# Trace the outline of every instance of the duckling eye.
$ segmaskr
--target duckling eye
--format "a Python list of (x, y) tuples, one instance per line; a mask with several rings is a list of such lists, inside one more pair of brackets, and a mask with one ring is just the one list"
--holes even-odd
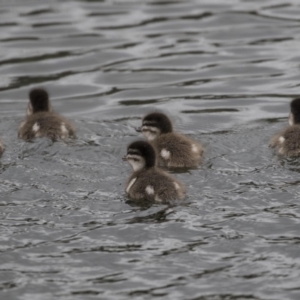
[(132, 159), (135, 161), (139, 161), (139, 159), (135, 158)]

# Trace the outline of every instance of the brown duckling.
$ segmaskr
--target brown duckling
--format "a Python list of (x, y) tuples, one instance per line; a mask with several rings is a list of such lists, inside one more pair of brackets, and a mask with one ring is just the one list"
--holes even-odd
[(123, 157), (123, 160), (127, 160), (132, 166), (134, 171), (127, 183), (126, 192), (133, 200), (147, 200), (161, 202), (169, 201), (170, 200), (183, 199), (185, 194), (185, 188), (183, 184), (164, 171), (156, 167), (156, 154), (154, 149), (148, 141), (135, 141), (128, 146), (127, 151), (127, 155)]
[(53, 112), (47, 91), (41, 88), (37, 88), (30, 91), (29, 96), (29, 100), (27, 111), (27, 116), (25, 120), (21, 123), (19, 127), (18, 136), (26, 141), (29, 141), (35, 138), (40, 137), (46, 137), (51, 139), (55, 141), (59, 139), (74, 138), (76, 137), (74, 127), (70, 121), (56, 113)]
[(1, 157), (5, 149), (5, 147), (3, 142), (0, 138), (0, 157)]
[(182, 167), (193, 168), (198, 166), (202, 162), (204, 150), (203, 146), (199, 143), (183, 135), (174, 132), (172, 124), (170, 120), (164, 113), (154, 112), (145, 116), (142, 121), (142, 126), (140, 130), (143, 134), (153, 146), (157, 153), (159, 166), (168, 167)]
[(291, 101), (290, 106), (289, 125), (291, 126), (286, 127), (284, 130), (277, 134), (271, 139), (270, 143), (270, 147), (274, 148), (278, 153), (283, 155), (292, 157), (293, 156), (300, 156), (300, 97)]

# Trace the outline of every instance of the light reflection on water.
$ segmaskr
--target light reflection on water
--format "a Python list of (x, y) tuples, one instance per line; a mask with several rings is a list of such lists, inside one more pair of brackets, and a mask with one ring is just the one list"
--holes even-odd
[[(1, 1), (0, 10), (0, 135), (8, 147), (0, 163), (0, 229), (0, 294), (2, 299), (150, 299), (155, 298), (216, 300), (243, 299), (299, 299), (300, 262), (299, 257), (299, 160), (276, 157), (267, 146), (271, 136), (287, 124), (288, 102), (299, 94), (299, 4), (297, 0), (285, 2), (280, 0), (252, 1), (233, 0), (227, 1), (49, 1), (45, 4), (35, 0), (25, 1)], [(121, 159), (128, 143), (137, 138), (135, 127), (139, 125), (141, 116), (154, 109), (165, 111), (171, 116), (177, 129), (204, 143), (206, 147), (206, 160), (199, 169), (173, 174), (187, 184), (188, 196), (185, 202), (167, 205), (134, 203), (125, 197), (124, 184), (131, 170)], [(50, 92), (54, 108), (73, 120), (78, 129), (78, 140), (72, 144), (54, 143), (42, 139), (30, 144), (17, 140), (17, 128), (25, 113), (28, 89), (42, 84)]]

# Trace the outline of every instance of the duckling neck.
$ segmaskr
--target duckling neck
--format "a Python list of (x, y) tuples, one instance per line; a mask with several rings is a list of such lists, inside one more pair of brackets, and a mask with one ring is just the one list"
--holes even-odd
[(42, 110), (40, 109), (36, 109), (38, 110), (33, 109), (33, 114), (42, 113), (49, 113), (52, 112), (48, 109), (44, 109)]
[(170, 129), (162, 131), (160, 135), (169, 134), (173, 132), (173, 130)]
[(148, 169), (147, 170), (152, 168), (155, 167), (155, 158), (153, 161), (152, 159), (148, 161), (146, 159), (146, 162), (144, 168), (144, 169)]
[(151, 171), (152, 170), (156, 167), (155, 166), (147, 167), (146, 166), (142, 168), (134, 171), (135, 176), (138, 177), (139, 175), (139, 174)]

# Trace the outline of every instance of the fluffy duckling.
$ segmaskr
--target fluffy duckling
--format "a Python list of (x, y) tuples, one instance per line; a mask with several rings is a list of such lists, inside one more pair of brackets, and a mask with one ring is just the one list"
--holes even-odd
[(183, 199), (185, 194), (185, 188), (183, 184), (164, 171), (156, 167), (156, 156), (154, 148), (146, 141), (135, 141), (128, 146), (127, 151), (127, 155), (123, 157), (123, 160), (127, 160), (132, 166), (134, 171), (127, 183), (126, 192), (133, 200), (148, 200), (161, 202), (178, 199)]
[(289, 126), (279, 133), (272, 138), (270, 142), (270, 147), (275, 148), (278, 153), (283, 155), (292, 157), (293, 156), (300, 156), (300, 97), (291, 101), (290, 106), (291, 111), (289, 117)]
[(168, 167), (184, 167), (191, 168), (196, 167), (202, 162), (204, 149), (201, 144), (183, 135), (174, 132), (172, 124), (169, 118), (164, 113), (153, 112), (145, 116), (142, 121), (142, 125), (141, 129), (137, 129), (137, 131), (141, 131), (148, 141), (151, 142), (157, 153), (159, 166)]
[(27, 116), (25, 120), (21, 123), (19, 127), (18, 136), (26, 141), (29, 141), (37, 137), (47, 137), (55, 141), (59, 139), (71, 138), (75, 138), (75, 130), (71, 122), (58, 114), (53, 112), (47, 91), (41, 88), (37, 88), (30, 91), (29, 96), (29, 100), (27, 111)]
[(0, 140), (0, 157), (1, 157), (5, 149), (4, 143), (3, 143), (1, 139)]

